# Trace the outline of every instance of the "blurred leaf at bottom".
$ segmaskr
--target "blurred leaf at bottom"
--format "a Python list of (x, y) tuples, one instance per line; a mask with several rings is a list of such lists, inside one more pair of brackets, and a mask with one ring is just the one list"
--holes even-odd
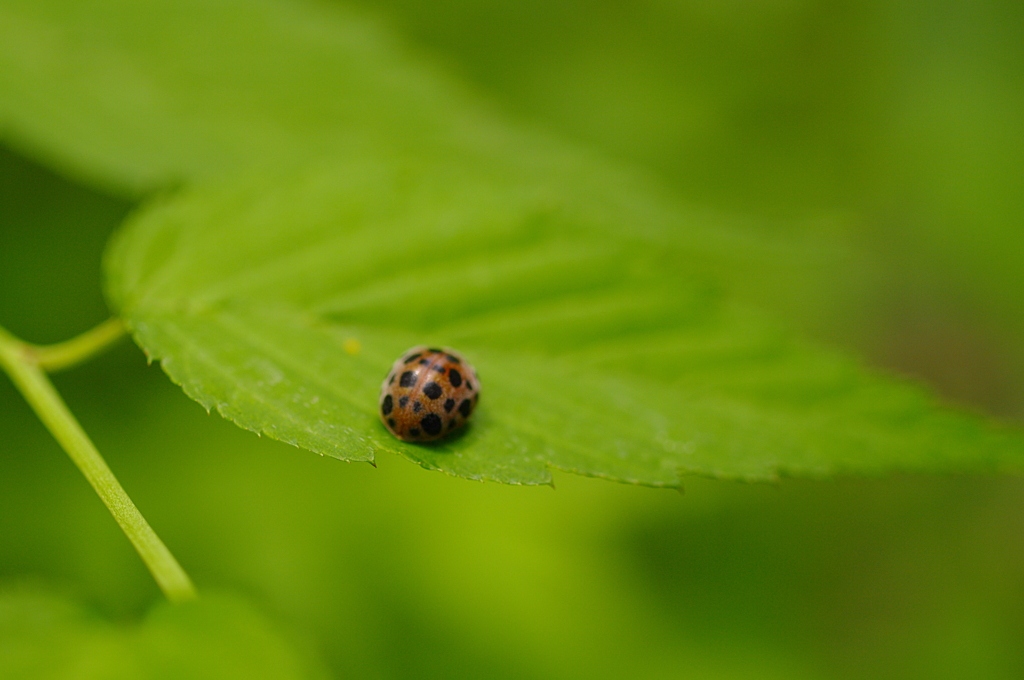
[(174, 605), (165, 602), (155, 605), (139, 626), (119, 626), (97, 617), (72, 600), (36, 585), (0, 586), (0, 672), (6, 680), (18, 680), (34, 678), (81, 680), (103, 679), (148, 680), (173, 679), (212, 680), (234, 678), (285, 680), (318, 677), (265, 617), (240, 598), (226, 594), (206, 594), (201, 600)]

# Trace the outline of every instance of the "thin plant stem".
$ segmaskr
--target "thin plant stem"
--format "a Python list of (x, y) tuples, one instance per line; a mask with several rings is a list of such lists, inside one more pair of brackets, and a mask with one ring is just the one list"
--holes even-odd
[[(38, 416), (84, 475), (111, 513), (135, 548), (168, 599), (172, 601), (182, 601), (196, 598), (196, 591), (188, 576), (139, 511), (117, 480), (94, 445), (70, 411), (37, 361), (32, 347), (12, 336), (0, 326), (0, 366), (6, 371)], [(81, 358), (90, 354), (85, 351), (91, 346), (95, 350), (109, 344), (109, 339), (105, 342), (83, 342), (76, 352), (66, 352), (65, 356)], [(76, 340), (61, 344), (72, 349)], [(96, 335), (96, 339), (110, 338), (101, 333)]]
[(53, 372), (74, 366), (87, 360), (109, 347), (126, 334), (126, 329), (122, 321), (115, 316), (94, 328), (68, 341), (45, 346), (26, 344), (26, 349), (34, 363), (47, 372)]

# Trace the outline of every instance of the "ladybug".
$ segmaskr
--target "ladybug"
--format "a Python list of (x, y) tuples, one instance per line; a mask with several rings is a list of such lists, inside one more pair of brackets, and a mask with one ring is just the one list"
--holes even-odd
[(466, 423), (476, 406), (479, 396), (480, 385), (473, 367), (455, 351), (447, 348), (432, 348), (418, 346), (409, 350), (395, 362), (382, 385), (379, 406), (380, 419), (392, 434), (403, 441), (420, 442), (435, 440), (445, 436)]

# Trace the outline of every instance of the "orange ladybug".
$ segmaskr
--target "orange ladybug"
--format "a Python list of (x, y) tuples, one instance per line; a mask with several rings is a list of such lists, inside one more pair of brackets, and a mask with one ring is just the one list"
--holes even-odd
[(379, 407), (380, 419), (392, 434), (403, 441), (418, 442), (435, 440), (445, 436), (466, 423), (478, 402), (480, 386), (475, 370), (460, 354), (448, 348), (432, 348), (418, 346), (409, 350), (394, 363), (382, 386)]

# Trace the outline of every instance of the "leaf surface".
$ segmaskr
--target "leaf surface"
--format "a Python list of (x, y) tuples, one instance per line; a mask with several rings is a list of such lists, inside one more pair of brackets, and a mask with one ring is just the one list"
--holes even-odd
[[(920, 389), (869, 373), (851, 360), (802, 342), (744, 302), (813, 286), (813, 271), (838, 259), (831, 250), (754, 238), (736, 226), (681, 205), (645, 176), (504, 121), (432, 65), (410, 57), (382, 31), (333, 7), (283, 1), (65, 4), (9, 0), (0, 10), (0, 109), (11, 138), (93, 179), (125, 191), (184, 186), (140, 209), (112, 245), (107, 262), (108, 296), (144, 348), (190, 396), (246, 428), (340, 459), (370, 461), (381, 451), (394, 451), (424, 466), (469, 478), (525, 484), (550, 483), (553, 469), (649, 485), (676, 486), (684, 473), (748, 479), (909, 470), (1020, 470), (1024, 452), (1021, 435), (936, 406)], [(388, 436), (376, 414), (378, 388), (392, 360), (411, 345), (455, 346), (477, 366), (484, 392), (470, 429), (432, 447), (401, 443)]]
[[(109, 262), (112, 294), (144, 346), (191, 396), (247, 428), (343, 460), (372, 460), (380, 450), (397, 452), (426, 467), (465, 477), (523, 484), (549, 483), (552, 469), (658, 486), (678, 486), (680, 475), (692, 473), (747, 479), (910, 470), (1017, 469), (1021, 452), (1020, 437), (936, 406), (920, 389), (872, 375), (847, 358), (807, 345), (721, 292), (726, 285), (706, 271), (685, 230), (650, 219), (643, 229), (616, 229), (594, 217), (594, 197), (577, 206), (551, 185), (501, 190), (515, 183), (425, 164), (354, 167), (352, 163), (260, 188), (250, 184), (191, 192), (138, 216), (117, 241)], [(430, 447), (399, 442), (386, 433), (375, 412), (380, 384), (393, 359), (415, 344), (455, 346), (475, 364), (483, 383), (481, 404), (467, 432)], [(608, 188), (601, 215), (627, 211)], [(708, 239), (703, 230), (694, 228), (694, 243)]]

